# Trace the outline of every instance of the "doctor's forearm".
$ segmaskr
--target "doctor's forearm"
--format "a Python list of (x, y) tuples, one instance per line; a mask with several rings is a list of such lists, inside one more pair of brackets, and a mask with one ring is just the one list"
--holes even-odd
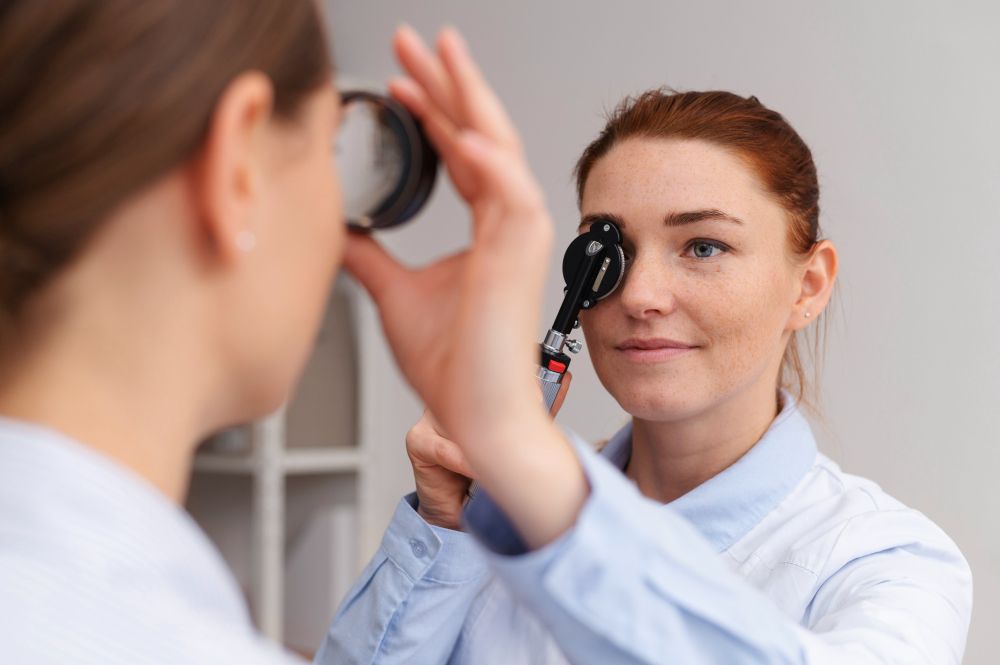
[(541, 417), (511, 419), (510, 425), (502, 433), (494, 433), (488, 446), (478, 445), (479, 449), (492, 451), (488, 460), (471, 460), (479, 475), (480, 482), (513, 522), (531, 550), (537, 549), (555, 540), (574, 525), (589, 493), (589, 487), (580, 461), (559, 429), (543, 412)]

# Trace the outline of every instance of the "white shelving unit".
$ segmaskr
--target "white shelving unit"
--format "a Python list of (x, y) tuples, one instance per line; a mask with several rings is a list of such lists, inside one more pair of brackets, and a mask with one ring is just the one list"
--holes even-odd
[(250, 454), (243, 455), (206, 451), (196, 456), (194, 466), (195, 473), (248, 475), (252, 480), (252, 503), (250, 514), (252, 565), (251, 604), (255, 611), (255, 620), (262, 633), (279, 642), (283, 640), (285, 614), (286, 478), (298, 474), (360, 474), (362, 467), (363, 455), (359, 445), (347, 450), (334, 447), (300, 448), (287, 448), (285, 438), (285, 409), (267, 418), (250, 426)]
[[(357, 285), (342, 277), (332, 292), (330, 307), (302, 385), (302, 393), (276, 413), (263, 420), (220, 435), (203, 446), (195, 456), (193, 488), (189, 509), (211, 536), (245, 587), (258, 629), (273, 640), (287, 643), (286, 574), (290, 542), (288, 516), (293, 507), (298, 515), (320, 510), (322, 506), (290, 505), (289, 484), (300, 477), (320, 477), (323, 489), (339, 489), (338, 495), (348, 494), (352, 518), (338, 536), (351, 543), (334, 543), (332, 548), (344, 561), (327, 562), (327, 551), (305, 556), (304, 560), (320, 566), (336, 565), (339, 576), (352, 578), (361, 568), (363, 551), (362, 525), (369, 523), (369, 499), (375, 490), (369, 467), (374, 461), (364, 438), (376, 414), (369, 385), (363, 380), (373, 352), (365, 342), (376, 323), (370, 303)], [(324, 598), (298, 613), (324, 627), (340, 598)], [(339, 416), (353, 419), (353, 428), (346, 428), (326, 411), (346, 401), (354, 404)], [(330, 430), (334, 424), (336, 430), (353, 429), (352, 441), (337, 440)], [(295, 440), (294, 426), (303, 419), (317, 421), (300, 429), (299, 436), (312, 438), (308, 441)], [(237, 491), (238, 498), (220, 496), (233, 483), (250, 488)], [(338, 538), (329, 534), (305, 539), (306, 545)], [(303, 649), (318, 647), (318, 638), (310, 637), (311, 645), (289, 644)], [(308, 593), (321, 592), (308, 583), (297, 585)], [(298, 575), (322, 577), (314, 571), (295, 571)], [(342, 579), (337, 584), (338, 594), (347, 590)], [(314, 501), (316, 492), (301, 501)], [(249, 558), (243, 544), (249, 544)]]

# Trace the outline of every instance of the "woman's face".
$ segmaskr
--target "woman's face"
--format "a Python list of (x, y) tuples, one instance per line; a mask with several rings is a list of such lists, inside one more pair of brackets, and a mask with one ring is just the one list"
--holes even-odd
[(665, 422), (696, 416), (750, 388), (776, 387), (781, 360), (791, 332), (790, 319), (798, 294), (799, 268), (788, 246), (786, 212), (764, 190), (753, 171), (734, 154), (707, 141), (644, 139), (623, 140), (595, 163), (585, 184), (581, 207), (584, 230), (592, 216), (608, 216), (621, 223), (627, 267), (621, 287), (592, 310), (581, 312), (580, 318), (594, 366), (604, 385), (630, 415), (646, 420)]

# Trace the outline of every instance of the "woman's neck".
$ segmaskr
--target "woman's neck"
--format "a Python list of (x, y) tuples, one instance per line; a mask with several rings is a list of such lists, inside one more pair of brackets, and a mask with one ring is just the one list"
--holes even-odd
[(50, 339), (20, 352), (14, 362), (6, 363), (0, 385), (0, 415), (52, 429), (110, 458), (144, 478), (175, 503), (182, 502), (187, 490), (191, 456), (200, 434), (196, 413), (186, 413), (183, 405), (195, 403), (191, 394), (199, 390), (176, 363), (176, 349), (143, 344), (147, 330), (123, 329), (116, 331), (106, 328), (94, 335), (64, 334), (60, 340)]
[(776, 388), (770, 383), (740, 393), (705, 411), (681, 421), (659, 422), (633, 418), (631, 457), (625, 474), (634, 481), (645, 496), (664, 503), (675, 500), (729, 467), (743, 456), (766, 432), (780, 408)]

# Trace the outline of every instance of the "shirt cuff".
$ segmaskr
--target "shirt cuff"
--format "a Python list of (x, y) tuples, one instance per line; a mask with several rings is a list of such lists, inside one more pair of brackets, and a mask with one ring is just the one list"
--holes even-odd
[(629, 493), (637, 492), (634, 485), (616, 468), (593, 451), (591, 446), (574, 433), (566, 431), (567, 436), (579, 459), (591, 491), (573, 526), (553, 542), (533, 551), (527, 547), (511, 521), (497, 504), (487, 495), (481, 491), (469, 505), (464, 515), (466, 527), (486, 552), (486, 558), (500, 576), (515, 587), (525, 585), (524, 591), (532, 595), (537, 592), (539, 583), (552, 584), (551, 576), (562, 577), (563, 573), (550, 570), (567, 549), (572, 549), (577, 565), (587, 566), (580, 558), (593, 558), (592, 564), (596, 567), (608, 564), (609, 550), (615, 549), (614, 565), (623, 565), (623, 553), (616, 548), (608, 548), (606, 524), (620, 521), (621, 515), (615, 509), (619, 502), (613, 499), (624, 490)]
[(480, 578), (487, 573), (487, 564), (480, 549), (469, 534), (428, 524), (415, 510), (418, 504), (415, 492), (404, 497), (397, 506), (395, 513), (382, 539), (381, 548), (387, 557), (411, 579), (426, 579), (439, 582), (457, 584), (473, 581)]
[[(472, 534), (487, 551), (493, 554), (512, 557), (528, 554), (530, 550), (515, 526), (503, 510), (484, 491), (480, 491), (468, 504), (463, 515), (463, 521), (468, 532)], [(595, 475), (600, 473), (596, 467), (608, 464), (604, 461), (599, 461), (598, 457), (588, 444), (572, 431), (566, 431), (567, 437), (579, 458), (588, 482), (592, 490), (581, 512), (580, 518), (594, 502)], [(559, 548), (553, 547), (575, 529), (571, 529), (568, 533), (537, 551), (541, 552)], [(612, 469), (616, 475), (621, 476), (619, 471)]]

